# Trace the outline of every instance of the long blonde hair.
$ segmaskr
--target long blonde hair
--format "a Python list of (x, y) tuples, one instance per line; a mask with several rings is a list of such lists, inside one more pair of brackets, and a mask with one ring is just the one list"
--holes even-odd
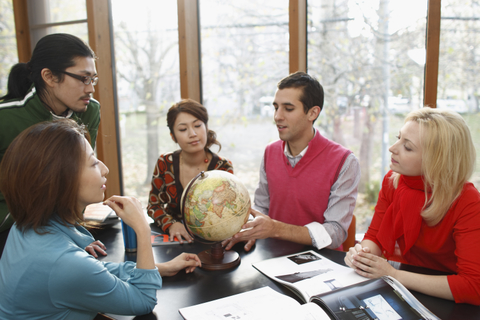
[[(474, 172), (476, 160), (476, 153), (469, 129), (464, 119), (457, 113), (444, 109), (436, 109), (425, 107), (409, 113), (404, 122), (414, 121), (419, 123), (422, 147), (422, 172), (425, 184), (425, 201), (421, 215), (429, 226), (433, 226), (440, 222), (461, 193), (464, 185)], [(396, 188), (398, 185), (400, 174), (395, 173), (392, 177)], [(430, 188), (431, 194), (429, 198), (427, 192)]]

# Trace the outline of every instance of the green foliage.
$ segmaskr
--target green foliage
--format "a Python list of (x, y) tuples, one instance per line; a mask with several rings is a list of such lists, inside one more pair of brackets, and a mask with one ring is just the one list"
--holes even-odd
[(377, 179), (373, 181), (366, 184), (365, 201), (371, 204), (376, 204), (377, 200), (378, 200), (378, 196), (380, 189), (380, 183)]

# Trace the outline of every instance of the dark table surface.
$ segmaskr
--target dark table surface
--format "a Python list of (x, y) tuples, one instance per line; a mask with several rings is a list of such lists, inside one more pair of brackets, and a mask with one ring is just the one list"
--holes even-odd
[[(189, 274), (182, 272), (172, 277), (163, 277), (163, 288), (157, 291), (157, 298), (158, 302), (153, 312), (148, 315), (134, 317), (130, 316), (112, 316), (117, 319), (166, 319), (170, 320), (183, 319), (178, 310), (182, 308), (267, 286), (277, 291), (292, 297), (300, 301), (289, 289), (271, 280), (253, 267), (251, 263), (308, 250), (313, 250), (330, 259), (343, 265), (344, 252), (326, 249), (317, 250), (312, 247), (275, 239), (258, 240), (254, 248), (249, 252), (245, 252), (242, 245), (238, 244), (232, 249), (239, 253), (241, 260), (240, 265), (234, 269), (223, 271), (210, 271), (197, 268), (193, 273)], [(480, 307), (464, 304), (457, 304), (451, 301), (436, 298), (412, 291), (416, 298), (440, 318), (446, 320), (480, 319)], [(106, 245), (108, 255), (98, 259), (104, 261), (116, 262), (129, 261), (136, 261), (136, 253), (125, 253), (120, 223), (104, 229), (91, 231), (95, 238), (102, 241)], [(209, 249), (209, 245), (198, 243), (166, 245), (153, 247), (155, 262), (166, 262), (183, 252), (196, 253)], [(424, 271), (428, 274), (428, 270), (418, 269), (417, 271)]]

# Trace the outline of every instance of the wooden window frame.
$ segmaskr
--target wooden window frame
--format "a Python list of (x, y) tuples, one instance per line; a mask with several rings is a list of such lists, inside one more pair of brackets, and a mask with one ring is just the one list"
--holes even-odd
[[(123, 185), (121, 170), (120, 141), (118, 131), (118, 119), (116, 89), (113, 40), (113, 29), (111, 25), (110, 0), (86, 0), (89, 44), (99, 59), (96, 66), (100, 80), (95, 89), (94, 98), (101, 102), (101, 120), (96, 142), (97, 157), (106, 164), (109, 169), (106, 197), (123, 194)], [(27, 62), (31, 59), (32, 49), (30, 42), (30, 32), (31, 28), (29, 24), (27, 0), (13, 0), (13, 4), (19, 62)], [(85, 23), (84, 19), (78, 23)]]
[[(106, 196), (117, 194), (123, 194), (123, 186), (121, 170), (120, 138), (118, 131), (118, 118), (115, 73), (112, 18), (111, 13), (111, 0), (86, 0), (89, 38), (90, 45), (99, 58), (97, 65), (98, 74), (101, 80), (97, 86), (94, 97), (101, 102), (101, 122), (97, 139), (97, 150), (98, 158), (106, 164), (110, 170)], [(201, 66), (201, 59), (199, 21), (199, 0), (177, 0), (181, 97), (194, 99), (202, 103)], [(440, 38), (441, 0), (429, 0), (427, 16), (425, 77), (424, 94), (424, 104), (435, 108), (437, 93), (439, 50)], [(307, 71), (307, 0), (289, 0), (289, 72)], [(30, 31), (28, 20), (27, 0), (12, 0), (14, 11), (18, 57), (20, 62), (28, 62), (31, 56)]]

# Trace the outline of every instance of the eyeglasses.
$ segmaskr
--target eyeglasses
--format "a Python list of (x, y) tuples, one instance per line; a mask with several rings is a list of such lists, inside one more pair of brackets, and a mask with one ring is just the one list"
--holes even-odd
[(92, 77), (88, 76), (82, 76), (64, 71), (61, 71), (61, 73), (63, 73), (71, 77), (81, 81), (86, 85), (90, 85), (92, 83), (94, 87), (98, 82), (98, 77), (96, 76)]

